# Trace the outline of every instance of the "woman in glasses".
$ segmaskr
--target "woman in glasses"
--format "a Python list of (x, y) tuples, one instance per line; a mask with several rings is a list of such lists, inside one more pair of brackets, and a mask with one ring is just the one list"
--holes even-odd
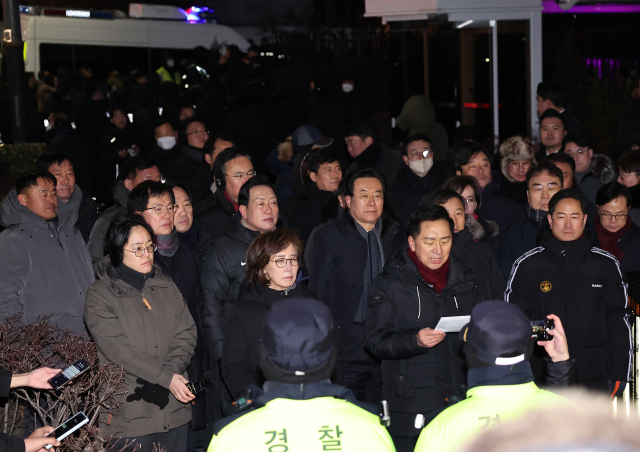
[[(145, 181), (136, 186), (130, 193), (127, 207), (129, 214), (140, 216), (151, 228), (154, 242), (158, 247), (154, 262), (163, 274), (167, 275), (175, 283), (183, 297), (192, 316), (195, 320), (198, 332), (198, 339), (195, 353), (187, 370), (190, 382), (205, 378), (205, 367), (206, 347), (202, 330), (203, 297), (195, 254), (192, 249), (180, 242), (179, 233), (185, 224), (177, 225), (184, 219), (185, 207), (185, 193), (179, 189), (180, 204), (171, 184), (152, 181)], [(192, 407), (193, 420), (190, 425), (190, 433), (206, 427), (206, 406), (205, 393), (200, 393)]]
[(262, 386), (264, 379), (258, 364), (258, 343), (264, 315), (277, 300), (285, 298), (308, 297), (317, 298), (308, 289), (305, 281), (297, 281), (303, 250), (303, 244), (296, 232), (287, 228), (278, 228), (273, 231), (264, 233), (255, 238), (248, 249), (246, 260), (246, 277), (241, 286), (235, 311), (227, 320), (222, 357), (222, 373), (228, 387), (235, 399), (241, 397), (249, 384)]
[(124, 369), (127, 394), (120, 395), (120, 411), (105, 412), (101, 423), (105, 437), (113, 436), (112, 443), (114, 450), (132, 451), (139, 444), (141, 451), (151, 451), (158, 442), (164, 450), (186, 451), (187, 425), (191, 419), (191, 402), (194, 398), (187, 386), (186, 372), (196, 345), (196, 326), (179, 290), (169, 277), (164, 275), (154, 263), (154, 254), (158, 247), (152, 241), (153, 231), (140, 216), (117, 216), (111, 224), (105, 239), (105, 250), (107, 254), (99, 264), (97, 273), (98, 277), (88, 290), (84, 311), (84, 319), (88, 329), (96, 344), (101, 362), (109, 362)]

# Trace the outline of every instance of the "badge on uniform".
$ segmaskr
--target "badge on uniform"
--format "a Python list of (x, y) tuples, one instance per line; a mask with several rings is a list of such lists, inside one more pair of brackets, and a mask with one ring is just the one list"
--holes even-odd
[(543, 281), (540, 285), (540, 287), (541, 291), (545, 292), (549, 292), (552, 288), (552, 284), (548, 281)]

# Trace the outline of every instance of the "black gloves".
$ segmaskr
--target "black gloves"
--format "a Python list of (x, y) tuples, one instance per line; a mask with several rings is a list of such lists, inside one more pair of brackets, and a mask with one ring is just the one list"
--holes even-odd
[(131, 402), (143, 400), (148, 403), (155, 404), (162, 410), (168, 405), (169, 401), (170, 390), (158, 384), (153, 384), (141, 378), (137, 378), (136, 383), (142, 385), (135, 388), (134, 393), (129, 395), (126, 399), (127, 402)]

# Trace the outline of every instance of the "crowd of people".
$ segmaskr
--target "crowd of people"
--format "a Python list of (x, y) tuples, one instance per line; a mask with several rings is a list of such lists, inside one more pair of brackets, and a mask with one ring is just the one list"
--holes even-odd
[[(316, 445), (324, 450), (456, 450), (477, 431), (536, 406), (563, 405), (564, 399), (539, 387), (573, 384), (616, 398), (631, 379), (632, 334), (630, 300), (640, 296), (640, 150), (631, 147), (617, 158), (595, 154), (579, 120), (567, 109), (565, 92), (553, 84), (539, 84), (540, 148), (521, 136), (505, 139), (495, 153), (467, 136), (450, 145), (425, 96), (410, 97), (397, 123), (407, 133), (397, 150), (381, 140), (380, 129), (364, 117), (346, 118), (330, 133), (306, 123), (293, 128), (266, 158), (239, 145), (244, 139), (226, 132), (210, 108), (178, 103), (165, 107), (144, 134), (132, 127), (127, 107), (112, 103), (103, 139), (84, 144), (82, 123), (71, 128), (68, 113), (52, 107), (49, 118), (53, 137), (33, 171), (20, 177), (0, 208), (0, 315), (4, 318), (19, 313), (26, 324), (46, 316), (58, 327), (93, 338), (101, 360), (124, 368), (127, 388), (117, 413), (104, 412), (100, 425), (114, 450), (150, 450), (158, 442), (168, 451), (296, 450)], [(532, 341), (530, 321), (554, 319), (551, 341)], [(472, 316), (460, 333), (435, 329), (442, 317)], [(160, 85), (182, 83), (168, 54)], [(131, 99), (146, 91), (144, 78), (132, 74)], [(477, 414), (488, 405), (496, 409), (486, 420)], [(345, 77), (344, 95), (353, 94), (353, 81)], [(42, 97), (55, 98), (57, 92), (44, 88)], [(258, 71), (251, 56), (243, 63)], [(91, 99), (102, 103), (98, 88)]]

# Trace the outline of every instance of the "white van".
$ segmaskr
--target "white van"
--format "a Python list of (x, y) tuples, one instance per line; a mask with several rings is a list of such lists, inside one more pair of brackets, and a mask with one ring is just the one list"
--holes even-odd
[(187, 50), (200, 45), (208, 49), (214, 44), (225, 46), (234, 44), (244, 51), (249, 47), (250, 43), (232, 28), (214, 23), (192, 23), (196, 21), (158, 20), (126, 17), (123, 12), (94, 14), (88, 11), (69, 10), (49, 8), (33, 8), (21, 6), (21, 18), (22, 40), (26, 42), (25, 63), (25, 71), (37, 73), (42, 69), (54, 69), (60, 66), (66, 66), (74, 69), (86, 64), (94, 68), (94, 73), (120, 64), (125, 61), (134, 62), (144, 69), (155, 70), (161, 63), (159, 56), (163, 49)]

